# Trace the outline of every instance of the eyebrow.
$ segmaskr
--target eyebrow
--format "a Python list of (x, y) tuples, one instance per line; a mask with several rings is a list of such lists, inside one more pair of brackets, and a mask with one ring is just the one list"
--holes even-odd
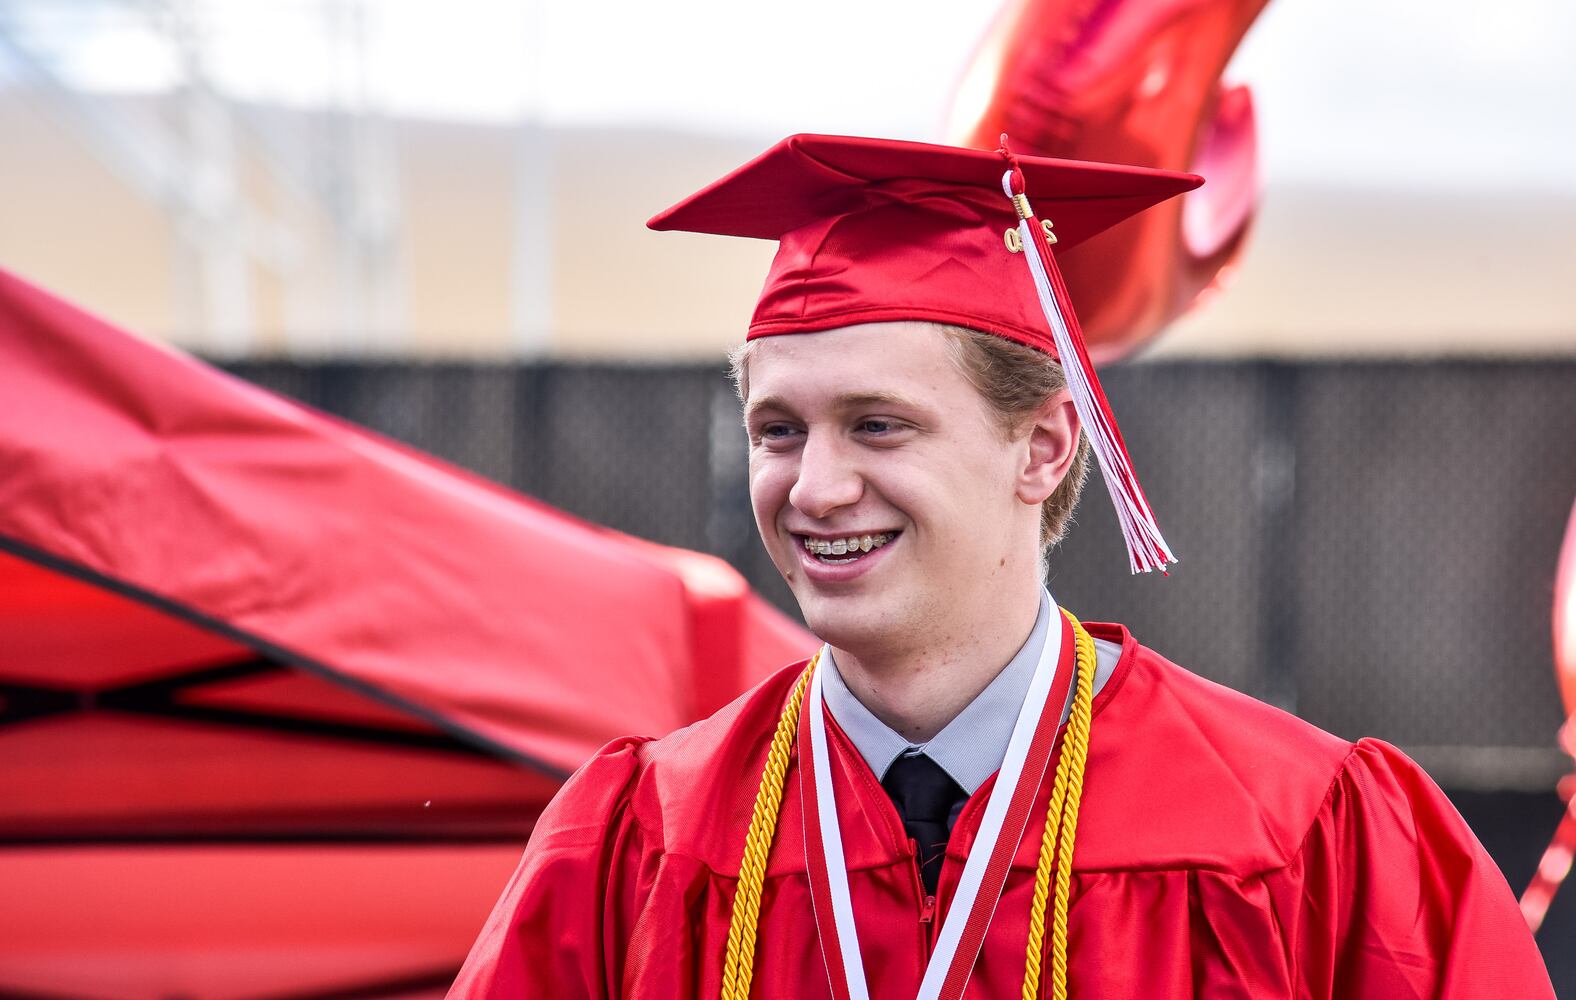
[[(900, 408), (919, 409), (921, 405), (907, 397), (886, 391), (868, 391), (839, 394), (833, 401), (833, 408), (842, 411), (869, 406), (890, 406)], [(774, 409), (791, 413), (795, 410), (782, 396), (770, 395), (752, 401), (746, 406), (744, 415), (747, 422), (761, 411)]]

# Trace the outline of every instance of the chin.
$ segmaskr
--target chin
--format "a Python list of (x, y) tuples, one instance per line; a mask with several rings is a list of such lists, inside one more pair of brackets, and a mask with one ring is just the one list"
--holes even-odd
[(860, 596), (829, 596), (816, 593), (798, 601), (807, 626), (818, 637), (834, 647), (852, 652), (888, 644), (905, 632), (903, 617), (890, 601)]

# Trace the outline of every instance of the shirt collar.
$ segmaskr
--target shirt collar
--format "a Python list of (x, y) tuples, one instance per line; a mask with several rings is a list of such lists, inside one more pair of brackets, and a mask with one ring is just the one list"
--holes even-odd
[(1001, 766), (1022, 704), (1034, 676), (1047, 635), (1053, 605), (1049, 593), (1042, 586), (1038, 616), (1024, 645), (978, 696), (928, 743), (914, 746), (880, 720), (853, 695), (839, 673), (829, 646), (821, 660), (832, 667), (822, 679), (824, 704), (879, 779), (899, 756), (906, 752), (923, 752), (943, 769), (971, 796)]

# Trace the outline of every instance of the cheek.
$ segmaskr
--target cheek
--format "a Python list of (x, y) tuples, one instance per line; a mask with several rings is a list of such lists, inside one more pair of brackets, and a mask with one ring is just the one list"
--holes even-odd
[(789, 463), (771, 455), (759, 457), (752, 455), (749, 462), (748, 483), (751, 502), (758, 523), (770, 524), (784, 505), (794, 482), (794, 472)]
[(1010, 515), (1017, 505), (1013, 484), (1012, 462), (1001, 454), (1000, 447), (986, 447), (993, 442), (982, 442), (974, 446), (950, 450), (947, 461), (935, 463), (925, 489), (910, 487), (911, 507), (915, 515), (930, 521), (930, 534), (951, 557), (966, 562), (992, 545), (997, 533), (1007, 529)]

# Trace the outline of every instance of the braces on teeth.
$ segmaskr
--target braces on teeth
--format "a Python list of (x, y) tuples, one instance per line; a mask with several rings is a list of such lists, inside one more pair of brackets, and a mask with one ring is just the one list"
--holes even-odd
[(839, 556), (855, 553), (869, 552), (886, 544), (895, 537), (895, 532), (887, 532), (874, 535), (851, 536), (833, 541), (827, 541), (806, 537), (803, 541), (804, 548), (811, 554), (823, 556), (832, 555)]

